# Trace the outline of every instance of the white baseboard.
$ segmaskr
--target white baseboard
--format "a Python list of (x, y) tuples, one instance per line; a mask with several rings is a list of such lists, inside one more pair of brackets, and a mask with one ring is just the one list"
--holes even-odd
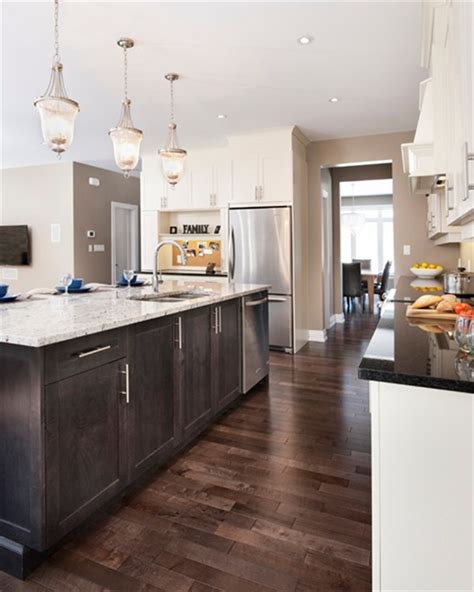
[(327, 335), (326, 330), (309, 330), (309, 341), (320, 342), (325, 342), (327, 339)]
[(345, 317), (344, 313), (339, 313), (331, 316), (329, 320), (329, 325), (328, 329), (332, 328), (335, 324), (344, 323), (345, 321)]

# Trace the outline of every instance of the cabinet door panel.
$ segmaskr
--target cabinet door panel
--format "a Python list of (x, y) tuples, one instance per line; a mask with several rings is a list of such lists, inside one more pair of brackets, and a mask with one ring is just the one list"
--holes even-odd
[(182, 315), (182, 352), (183, 364), (181, 372), (181, 407), (183, 431), (185, 439), (191, 434), (198, 432), (210, 419), (212, 407), (211, 362), (211, 336), (210, 307), (194, 309)]
[(127, 407), (128, 415), (129, 450), (129, 476), (133, 479), (148, 468), (158, 463), (166, 457), (175, 444), (177, 413), (176, 405), (177, 395), (174, 366), (175, 362), (174, 327), (175, 318), (172, 317), (135, 325), (130, 345), (130, 402)]
[(293, 155), (289, 152), (280, 156), (262, 156), (261, 161), (261, 193), (260, 198), (262, 201), (273, 202), (279, 201), (288, 203), (292, 202), (293, 189), (292, 186), (292, 169), (291, 164)]
[(212, 196), (214, 192), (213, 187), (213, 169), (212, 164), (199, 160), (194, 162), (190, 171), (192, 192), (192, 208), (208, 208), (213, 206)]
[(213, 308), (217, 313), (219, 332), (213, 334), (213, 361), (212, 368), (214, 403), (214, 409), (217, 413), (237, 398), (241, 391), (241, 332), (240, 299), (236, 299), (224, 302)]
[(233, 157), (232, 164), (232, 201), (235, 203), (246, 203), (256, 201), (258, 197), (259, 173), (259, 159), (258, 154), (250, 154), (244, 155), (239, 153)]
[(55, 542), (78, 524), (105, 501), (116, 495), (125, 484), (125, 475), (120, 434), (120, 404), (121, 376), (120, 371), (124, 364), (117, 361), (66, 379), (46, 388), (46, 427), (47, 537), (49, 545)]

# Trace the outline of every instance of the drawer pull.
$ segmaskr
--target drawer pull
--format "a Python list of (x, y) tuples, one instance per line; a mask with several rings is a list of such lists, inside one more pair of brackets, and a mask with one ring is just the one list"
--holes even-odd
[(120, 370), (120, 373), (125, 375), (125, 391), (120, 391), (120, 394), (125, 395), (125, 400), (127, 405), (128, 404), (130, 403), (130, 390), (129, 369), (129, 365), (127, 362), (125, 365), (125, 370)]
[(247, 301), (245, 304), (245, 306), (250, 307), (252, 307), (260, 305), (266, 303), (268, 300), (267, 296), (263, 298), (258, 300)]
[(112, 348), (111, 344), (106, 346), (100, 346), (96, 348), (89, 350), (84, 351), (78, 354), (76, 354), (76, 357), (80, 359), (93, 355), (106, 351)]

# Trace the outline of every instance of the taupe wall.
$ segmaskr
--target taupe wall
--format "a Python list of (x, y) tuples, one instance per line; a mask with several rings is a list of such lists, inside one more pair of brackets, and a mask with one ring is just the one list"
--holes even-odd
[[(75, 275), (83, 278), (88, 282), (100, 282), (107, 283), (111, 282), (111, 202), (127, 203), (139, 206), (140, 202), (140, 182), (138, 178), (132, 177), (125, 179), (122, 174), (74, 162), (74, 263)], [(105, 252), (88, 252), (89, 244), (105, 244)], [(100, 187), (89, 185), (89, 177), (94, 177), (100, 180)], [(93, 239), (87, 238), (87, 230), (95, 230), (97, 236)]]
[[(30, 227), (32, 254), (32, 265), (15, 267), (18, 273), (18, 280), (5, 280), (0, 277), (0, 281), (10, 284), (12, 292), (24, 291), (39, 287), (51, 287), (58, 284), (60, 277), (66, 273), (73, 271), (73, 200), (72, 163), (60, 163), (50, 165), (4, 169), (2, 173), (0, 204), (0, 224), (26, 224)], [(61, 242), (51, 242), (51, 224), (59, 224), (61, 228)]]
[[(414, 132), (406, 132), (313, 142), (308, 147), (310, 206), (310, 251), (314, 262), (310, 271), (310, 291), (312, 305), (310, 311), (310, 329), (321, 330), (325, 328), (324, 315), (324, 283), (331, 280), (332, 272), (326, 269), (326, 278), (323, 262), (323, 248), (321, 182), (321, 167), (329, 167), (339, 164), (350, 164), (364, 162), (392, 161), (394, 211), (395, 261), (397, 276), (408, 274), (411, 263), (421, 259), (436, 261), (449, 268), (456, 265), (459, 254), (459, 246), (436, 247), (427, 237), (425, 228), (426, 208), (426, 200), (423, 196), (411, 195), (407, 176), (403, 173), (400, 147), (401, 143), (413, 141)], [(406, 243), (411, 245), (411, 256), (403, 256), (403, 247)]]

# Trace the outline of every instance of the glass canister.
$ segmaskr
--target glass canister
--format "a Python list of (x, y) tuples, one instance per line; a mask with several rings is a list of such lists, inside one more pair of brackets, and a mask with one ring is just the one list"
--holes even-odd
[(457, 317), (454, 336), (456, 342), (462, 351), (470, 354), (474, 354), (474, 319), (471, 313), (462, 313)]

